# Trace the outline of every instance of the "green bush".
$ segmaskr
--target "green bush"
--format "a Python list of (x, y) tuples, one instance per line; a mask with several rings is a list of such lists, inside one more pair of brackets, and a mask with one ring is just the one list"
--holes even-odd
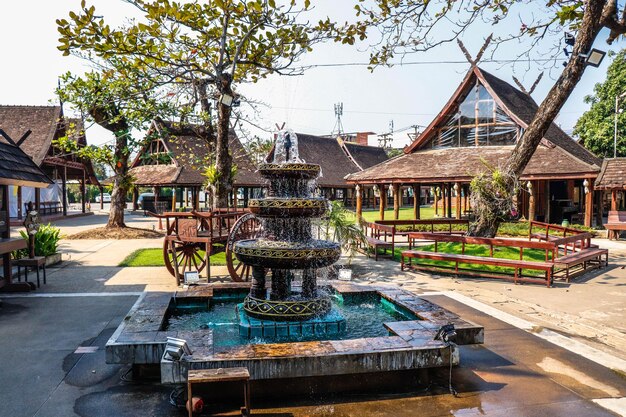
[[(58, 243), (60, 239), (60, 229), (50, 224), (45, 225), (41, 225), (35, 236), (35, 256), (49, 256), (57, 253)], [(20, 231), (21, 236), (28, 241), (28, 234), (24, 231)]]

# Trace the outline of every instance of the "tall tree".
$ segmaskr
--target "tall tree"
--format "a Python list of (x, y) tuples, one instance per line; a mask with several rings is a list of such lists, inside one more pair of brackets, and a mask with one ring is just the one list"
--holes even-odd
[(228, 138), (233, 99), (236, 95), (235, 88), (237, 84), (257, 81), (271, 74), (293, 75), (302, 72), (293, 65), (301, 55), (311, 50), (312, 46), (326, 38), (329, 24), (313, 26), (305, 19), (311, 0), (298, 1), (292, 0), (279, 4), (274, 0), (211, 0), (180, 2), (165, 0), (125, 0), (143, 13), (142, 18), (116, 28), (109, 27), (102, 16), (97, 15), (93, 6), (89, 6), (82, 0), (81, 8), (77, 13), (71, 12), (68, 19), (57, 19), (58, 29), (61, 35), (59, 48), (65, 54), (74, 54), (102, 60), (123, 59), (140, 74), (147, 78), (156, 77), (161, 87), (170, 89), (170, 94), (178, 98), (182, 120), (203, 123), (207, 128), (214, 156), (214, 169), (216, 180), (213, 184), (214, 206), (226, 206), (231, 186), (232, 158), (228, 149)]
[[(626, 51), (622, 51), (614, 56), (614, 60), (608, 68), (606, 81), (596, 84), (594, 88), (594, 94), (585, 97), (585, 102), (591, 105), (590, 109), (579, 118), (574, 129), (574, 134), (578, 136), (582, 144), (598, 156), (604, 158), (612, 158), (614, 154), (615, 114), (615, 99), (626, 92)], [(626, 115), (618, 110), (617, 116), (618, 120), (617, 127), (617, 156), (626, 156)], [(618, 104), (623, 108), (624, 98), (623, 96)]]
[[(507, 27), (519, 27), (519, 31), (513, 32), (497, 40), (497, 44), (529, 37), (528, 50), (517, 55), (522, 59), (530, 57), (530, 50), (538, 46), (552, 34), (562, 34), (567, 29), (576, 35), (573, 50), (561, 74), (541, 104), (535, 116), (514, 148), (512, 153), (500, 171), (482, 179), (495, 178), (491, 183), (483, 183), (475, 192), (475, 199), (484, 210), (477, 212), (478, 218), (469, 231), (471, 235), (494, 236), (502, 219), (499, 197), (503, 189), (512, 195), (517, 181), (549, 127), (583, 75), (586, 65), (584, 57), (590, 50), (602, 27), (611, 29), (607, 40), (610, 44), (619, 36), (626, 33), (626, 7), (619, 7), (616, 0), (544, 0), (543, 4), (537, 1), (489, 0), (479, 2), (468, 0), (433, 0), (429, 1), (393, 0), (375, 0), (373, 4), (359, 0), (356, 7), (360, 21), (338, 28), (336, 39), (343, 42), (352, 43), (358, 38), (367, 39), (369, 28), (376, 27), (381, 38), (376, 41), (371, 57), (372, 66), (387, 64), (397, 55), (403, 56), (408, 53), (428, 50), (461, 37), (474, 22), (488, 22), (500, 24), (512, 18), (523, 20), (520, 24), (513, 25), (509, 23)], [(519, 16), (533, 6), (533, 11), (526, 22)], [(560, 52), (561, 48), (557, 43), (551, 50)]]
[(124, 64), (118, 62), (117, 69), (112, 68), (89, 72), (81, 76), (75, 76), (69, 73), (63, 75), (57, 93), (62, 101), (70, 104), (85, 117), (88, 123), (95, 123), (112, 133), (113, 140), (100, 146), (80, 147), (76, 141), (69, 139), (75, 127), (71, 126), (66, 137), (61, 138), (55, 143), (61, 148), (97, 163), (108, 165), (114, 172), (109, 217), (106, 228), (125, 228), (124, 215), (127, 194), (132, 186), (132, 179), (128, 172), (131, 153), (142, 143), (132, 137), (132, 129), (143, 129), (152, 118), (165, 113), (164, 109), (169, 108), (166, 101), (149, 93), (153, 91), (149, 86), (130, 76), (122, 76)]

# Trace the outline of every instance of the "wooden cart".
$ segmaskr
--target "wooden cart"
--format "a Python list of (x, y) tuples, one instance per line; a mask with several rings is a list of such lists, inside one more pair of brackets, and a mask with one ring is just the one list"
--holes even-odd
[(166, 224), (166, 234), (163, 245), (163, 254), (166, 268), (176, 278), (178, 286), (183, 282), (185, 271), (196, 271), (200, 273), (206, 268), (207, 281), (211, 278), (209, 257), (213, 254), (226, 251), (228, 269), (235, 281), (247, 280), (250, 272), (241, 266), (228, 248), (232, 248), (232, 239), (238, 240), (255, 235), (258, 223), (247, 211), (232, 211), (219, 209), (211, 212), (166, 212), (162, 214), (148, 213), (154, 217), (165, 220)]

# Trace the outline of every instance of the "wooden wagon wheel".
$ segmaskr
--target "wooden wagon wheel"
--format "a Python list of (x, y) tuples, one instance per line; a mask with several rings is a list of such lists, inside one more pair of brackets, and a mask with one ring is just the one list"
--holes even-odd
[(175, 267), (173, 257), (175, 251), (178, 267), (178, 276), (182, 279), (185, 271), (196, 271), (201, 272), (206, 266), (206, 260), (204, 254), (206, 244), (194, 242), (186, 242), (178, 240), (174, 240), (164, 239), (163, 254), (166, 268), (172, 276), (176, 276)]
[(231, 228), (226, 246), (226, 261), (228, 270), (233, 281), (240, 282), (249, 280), (251, 275), (251, 267), (239, 261), (233, 252), (235, 242), (246, 239), (253, 239), (259, 236), (261, 228), (260, 220), (251, 212), (240, 217)]

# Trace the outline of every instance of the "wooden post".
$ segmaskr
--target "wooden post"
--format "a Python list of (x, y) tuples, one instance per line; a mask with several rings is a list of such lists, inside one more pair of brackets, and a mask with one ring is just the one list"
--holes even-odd
[(37, 187), (36, 189), (35, 187), (35, 210), (39, 213), (40, 213), (41, 199), (41, 189)]
[(588, 183), (588, 189), (585, 195), (585, 213), (584, 224), (587, 228), (592, 226), (593, 210), (593, 194), (594, 196), (593, 187), (593, 179), (587, 179)]
[(172, 211), (176, 211), (177, 199), (177, 191), (176, 186), (173, 186), (172, 189)]
[(447, 206), (446, 191), (446, 184), (441, 184), (440, 190), (441, 188), (442, 206), (442, 217), (446, 217), (447, 215), (447, 209), (446, 204)]
[(138, 209), (138, 201), (137, 203), (138, 197), (138, 188), (139, 187), (135, 186), (133, 188), (133, 201), (132, 203), (133, 211), (137, 211)]
[(104, 207), (103, 194), (103, 187), (101, 187), (99, 188), (100, 192), (100, 208), (102, 211)]
[(86, 179), (85, 168), (83, 168), (83, 177), (81, 183), (81, 206), (83, 215), (86, 211)]
[(617, 209), (617, 190), (612, 190), (611, 193), (611, 209), (612, 211), (616, 211)]
[(244, 191), (243, 193), (244, 199), (243, 204), (244, 208), (247, 208), (248, 206), (249, 194), (250, 188), (248, 187), (244, 187)]
[(452, 184), (450, 183), (448, 183), (448, 212), (447, 216), (450, 220), (452, 217)]
[(455, 186), (456, 198), (455, 202), (456, 206), (456, 218), (459, 219), (461, 218), (461, 185), (457, 182), (456, 182), (454, 188)]
[(535, 219), (536, 205), (535, 194), (537, 191), (536, 187), (538, 187), (536, 183), (531, 182), (531, 186), (529, 195), (529, 199), (528, 220), (530, 221), (534, 221)]
[(234, 186), (233, 187), (233, 192), (232, 190), (233, 196), (233, 206), (235, 210), (237, 209), (238, 205), (238, 200), (237, 196), (238, 192), (238, 187)]
[(544, 181), (545, 185), (544, 190), (545, 188), (544, 196), (545, 194), (545, 217), (544, 222), (546, 223), (550, 223), (551, 194), (550, 193), (550, 181), (545, 180), (547, 181)]
[(200, 187), (194, 187), (194, 202), (193, 207), (194, 205), (194, 210), (199, 210), (199, 201)]
[(434, 194), (434, 199), (435, 213), (435, 217), (438, 217), (438, 198), (437, 187), (435, 187)]
[(67, 198), (67, 166), (64, 166), (62, 180), (62, 200), (63, 212), (63, 216), (67, 216), (67, 208), (68, 203)]
[(379, 187), (380, 200), (379, 209), (379, 218), (380, 220), (384, 220), (385, 213), (386, 199), (387, 198), (386, 193), (386, 186), (382, 183)]
[(464, 185), (463, 188), (463, 212), (464, 214), (467, 213), (468, 209), (468, 196), (469, 186)]
[(401, 189), (400, 184), (393, 184), (393, 192), (394, 214), (394, 220), (398, 220), (399, 218), (400, 201), (401, 197)]
[(22, 220), (23, 216), (23, 209), (22, 192), (22, 188), (21, 186), (17, 186), (17, 218)]
[(362, 192), (361, 187), (358, 183), (355, 187), (356, 201), (356, 212), (357, 222), (360, 223), (362, 218)]
[(420, 202), (421, 204), (421, 188), (419, 184), (417, 183), (416, 182), (413, 186), (413, 200), (414, 216), (413, 216), (416, 220), (420, 219), (421, 215), (420, 211), (421, 211)]

